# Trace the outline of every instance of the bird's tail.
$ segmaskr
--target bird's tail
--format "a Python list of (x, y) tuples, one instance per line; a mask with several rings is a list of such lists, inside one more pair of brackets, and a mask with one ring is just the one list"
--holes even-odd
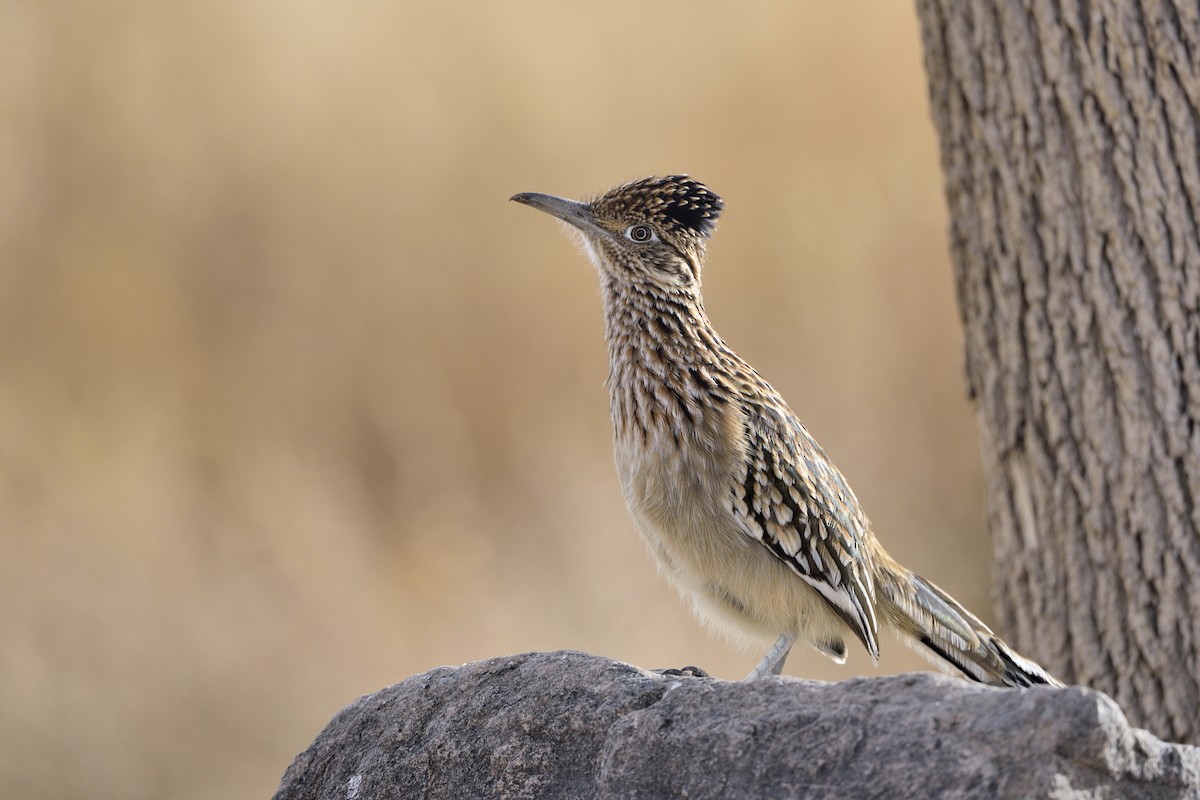
[(883, 615), (910, 645), (924, 654), (935, 656), (934, 663), (951, 665), (970, 679), (990, 685), (1014, 687), (1027, 687), (1039, 684), (1053, 686), (1063, 685), (1040, 666), (1014, 651), (975, 616), (937, 586), (892, 561), (877, 573), (877, 584)]

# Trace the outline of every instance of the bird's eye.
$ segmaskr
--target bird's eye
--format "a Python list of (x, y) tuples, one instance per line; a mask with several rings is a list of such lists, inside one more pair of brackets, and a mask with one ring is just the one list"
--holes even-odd
[(657, 237), (654, 231), (650, 226), (642, 224), (635, 224), (626, 229), (625, 236), (630, 240), (636, 243), (644, 243), (657, 240)]

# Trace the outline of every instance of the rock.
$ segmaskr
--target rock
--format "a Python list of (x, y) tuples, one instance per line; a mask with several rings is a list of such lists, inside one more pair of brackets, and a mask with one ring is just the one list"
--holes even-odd
[(575, 651), (518, 655), (430, 671), (349, 704), (285, 771), (276, 800), (381, 800), (385, 798), (688, 798), (890, 798), (1137, 798), (1141, 800), (1200, 797), (1200, 748), (1163, 743), (1145, 731), (1131, 728), (1120, 709), (1103, 694), (1082, 688), (1014, 690), (989, 688), (950, 677), (923, 673), (825, 683), (783, 677), (749, 684), (652, 672)]

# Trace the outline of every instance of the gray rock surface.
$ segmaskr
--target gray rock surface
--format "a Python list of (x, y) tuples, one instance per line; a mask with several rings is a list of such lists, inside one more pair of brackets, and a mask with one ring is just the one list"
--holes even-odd
[(1004, 690), (925, 673), (828, 683), (782, 678), (748, 684), (654, 673), (575, 651), (518, 655), (430, 671), (349, 704), (285, 771), (277, 800), (416, 798), (678, 798), (682, 800), (760, 798), (1086, 798), (1090, 800), (1200, 798), (1200, 748), (1167, 744), (1129, 725), (1120, 709), (1106, 696), (1083, 688)]

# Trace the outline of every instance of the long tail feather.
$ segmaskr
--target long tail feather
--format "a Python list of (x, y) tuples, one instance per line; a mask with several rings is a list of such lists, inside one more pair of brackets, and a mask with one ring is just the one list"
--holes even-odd
[(990, 685), (1017, 687), (1040, 685), (1059, 686), (1063, 685), (1039, 665), (1017, 653), (963, 606), (936, 585), (893, 563), (879, 572), (877, 583), (885, 616), (908, 643), (963, 673), (967, 678)]

